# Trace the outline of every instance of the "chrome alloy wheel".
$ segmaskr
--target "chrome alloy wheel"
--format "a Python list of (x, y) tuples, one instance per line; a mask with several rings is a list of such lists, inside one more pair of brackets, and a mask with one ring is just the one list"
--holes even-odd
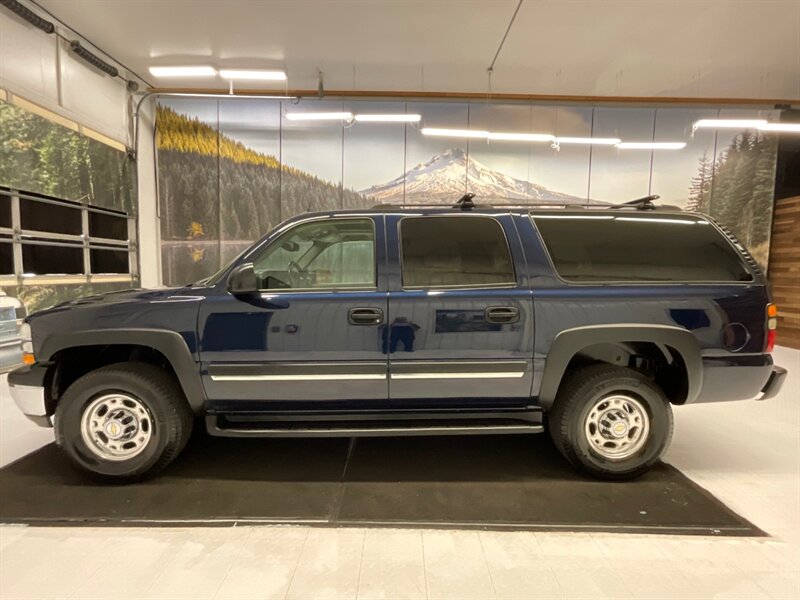
[(591, 448), (598, 455), (608, 460), (619, 461), (630, 457), (642, 448), (648, 437), (650, 429), (649, 416), (640, 402), (631, 396), (615, 394), (596, 401), (589, 411), (585, 421), (585, 434)]
[(95, 398), (85, 409), (81, 421), (81, 436), (87, 447), (100, 458), (110, 461), (122, 461), (135, 457), (143, 451), (153, 435), (153, 420), (148, 408), (139, 400), (124, 393), (112, 393)]

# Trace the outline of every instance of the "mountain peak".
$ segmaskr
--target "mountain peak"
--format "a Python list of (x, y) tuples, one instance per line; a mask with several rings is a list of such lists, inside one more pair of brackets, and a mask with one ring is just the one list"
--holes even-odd
[(440, 155), (439, 156), (443, 158), (450, 158), (457, 159), (466, 158), (467, 152), (462, 148), (456, 147), (452, 147), (447, 150)]
[(454, 202), (466, 192), (474, 192), (480, 201), (498, 203), (518, 201), (527, 201), (582, 204), (584, 199), (552, 191), (540, 185), (513, 177), (491, 169), (469, 156), (463, 148), (451, 147), (412, 168), (400, 177), (380, 185), (375, 185), (359, 192), (376, 201), (403, 200), (408, 204), (424, 203), (439, 200)]

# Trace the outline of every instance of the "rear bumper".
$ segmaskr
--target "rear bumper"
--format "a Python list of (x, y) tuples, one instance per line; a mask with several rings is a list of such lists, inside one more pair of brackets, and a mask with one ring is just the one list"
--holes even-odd
[(784, 383), (787, 374), (787, 370), (779, 366), (775, 366), (768, 380), (761, 391), (761, 396), (756, 399), (761, 400), (766, 400), (775, 397), (780, 391)]
[(760, 354), (756, 355), (729, 355), (717, 357), (703, 357), (702, 389), (694, 402), (698, 403), (771, 398), (777, 395), (785, 377), (785, 369), (774, 366), (771, 354)]
[(44, 379), (47, 368), (41, 365), (33, 365), (12, 371), (8, 376), (8, 382), (11, 396), (14, 402), (23, 414), (39, 426), (46, 427), (53, 427), (47, 404), (44, 383)]

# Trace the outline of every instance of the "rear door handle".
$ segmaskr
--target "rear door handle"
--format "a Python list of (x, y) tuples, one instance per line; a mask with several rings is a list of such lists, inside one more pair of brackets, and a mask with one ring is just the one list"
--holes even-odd
[(515, 307), (490, 307), (485, 310), (485, 321), (492, 323), (505, 324), (518, 322), (519, 318), (519, 309)]
[(348, 317), (349, 323), (353, 325), (377, 325), (383, 323), (383, 310), (376, 308), (352, 308), (349, 310)]

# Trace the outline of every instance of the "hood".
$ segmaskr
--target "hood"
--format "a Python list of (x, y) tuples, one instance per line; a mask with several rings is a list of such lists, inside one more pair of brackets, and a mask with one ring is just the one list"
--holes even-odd
[(193, 295), (191, 287), (177, 288), (147, 289), (140, 288), (116, 291), (82, 297), (75, 300), (64, 302), (36, 312), (29, 316), (27, 320), (33, 320), (39, 317), (81, 308), (105, 305), (124, 304), (140, 302), (149, 302), (173, 296)]

